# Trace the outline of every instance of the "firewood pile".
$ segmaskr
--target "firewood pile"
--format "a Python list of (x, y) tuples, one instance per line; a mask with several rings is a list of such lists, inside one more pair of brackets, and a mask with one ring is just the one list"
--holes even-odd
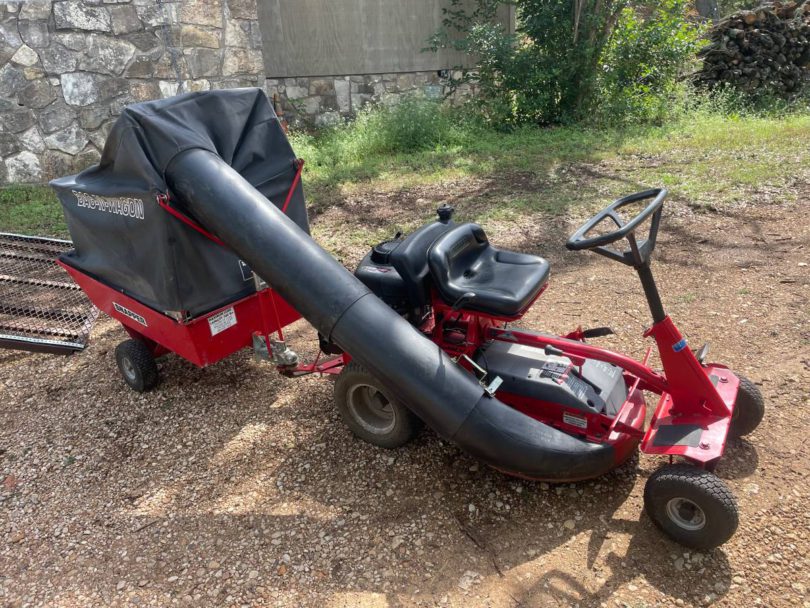
[(786, 95), (800, 90), (810, 74), (810, 2), (767, 3), (755, 9), (737, 12), (714, 25), (708, 34), (710, 43), (699, 53), (703, 60), (702, 68), (695, 76), (696, 83), (707, 88), (713, 88), (724, 83), (750, 93), (760, 88), (767, 88), (778, 94)]

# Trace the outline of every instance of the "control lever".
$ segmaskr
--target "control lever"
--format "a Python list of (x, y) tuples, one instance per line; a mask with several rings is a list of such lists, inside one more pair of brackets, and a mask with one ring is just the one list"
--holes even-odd
[(616, 334), (610, 327), (596, 327), (594, 328), (590, 328), (582, 331), (582, 336), (587, 339), (607, 336)]
[(493, 396), (503, 382), (503, 379), (499, 376), (494, 377), (489, 384), (484, 384), (489, 373), (486, 369), (483, 368), (467, 355), (462, 355), (457, 359), (463, 359), (476, 371), (480, 374), (479, 383), (490, 396)]
[(565, 357), (571, 360), (572, 364), (577, 367), (581, 367), (585, 363), (586, 359), (578, 356), (566, 353), (560, 349), (555, 347), (551, 345), (545, 345), (544, 350), (545, 354), (552, 356)]

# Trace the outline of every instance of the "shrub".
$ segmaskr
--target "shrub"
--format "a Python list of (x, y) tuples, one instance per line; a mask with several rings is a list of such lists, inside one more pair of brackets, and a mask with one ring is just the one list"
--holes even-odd
[(448, 109), (435, 101), (411, 99), (392, 106), (382, 106), (362, 112), (358, 116), (354, 125), (345, 133), (355, 139), (366, 154), (381, 154), (404, 153), (435, 148), (441, 145), (451, 143), (454, 137), (454, 124)]
[(612, 36), (601, 58), (601, 69), (598, 78), (599, 87), (597, 105), (593, 114), (601, 122), (623, 122), (628, 121), (655, 122), (665, 118), (672, 112), (673, 102), (683, 90), (680, 79), (686, 67), (695, 62), (695, 55), (702, 43), (699, 41), (700, 27), (684, 19), (688, 8), (686, 0), (663, 0), (643, 11), (633, 6), (623, 9)]
[[(590, 118), (596, 110), (602, 118), (616, 114), (622, 119), (632, 115), (645, 120), (667, 106), (662, 102), (674, 88), (678, 73), (696, 48), (699, 30), (686, 20), (686, 3), (682, 0), (651, 1), (631, 3), (627, 0), (516, 0), (512, 1), (478, 0), (473, 10), (465, 10), (463, 0), (449, 0), (442, 30), (431, 39), (431, 49), (452, 48), (472, 55), (476, 59), (472, 70), (463, 71), (462, 81), (477, 79), (481, 93), (483, 114), (488, 121), (501, 127), (526, 123), (557, 124)], [(512, 3), (517, 7), (517, 33), (511, 36), (496, 19), (498, 5)]]
[(343, 173), (362, 174), (364, 170), (378, 165), (380, 159), (398, 155), (411, 155), (423, 151), (449, 149), (467, 143), (481, 127), (468, 113), (436, 101), (415, 98), (404, 100), (395, 106), (380, 105), (367, 108), (360, 112), (354, 121), (312, 134), (298, 132), (291, 135), (292, 143), (298, 154), (305, 158), (311, 166), (326, 169), (331, 176), (338, 178)]

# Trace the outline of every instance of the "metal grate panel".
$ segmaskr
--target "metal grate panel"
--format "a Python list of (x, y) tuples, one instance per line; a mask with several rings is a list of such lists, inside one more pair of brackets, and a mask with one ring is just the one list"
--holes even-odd
[(0, 233), (0, 347), (42, 352), (68, 353), (83, 349), (89, 340), (90, 332), (99, 312), (80, 288), (56, 262), (59, 255), (73, 249), (72, 242), (64, 240)]

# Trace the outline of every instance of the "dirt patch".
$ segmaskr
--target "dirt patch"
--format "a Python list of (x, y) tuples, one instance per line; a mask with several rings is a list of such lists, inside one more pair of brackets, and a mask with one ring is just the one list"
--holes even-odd
[[(810, 228), (805, 203), (737, 205), (715, 213), (698, 211), (677, 200), (668, 208), (653, 266), (668, 310), (694, 345), (710, 341), (712, 355), (760, 384), (769, 408), (762, 426), (749, 438), (732, 442), (718, 471), (739, 497), (741, 529), (726, 546), (706, 554), (688, 551), (663, 537), (642, 513), (642, 484), (661, 461), (647, 458), (597, 480), (558, 486), (512, 479), (489, 470), (427, 430), (410, 446), (389, 452), (360, 443), (342, 426), (333, 407), (330, 380), (284, 380), (244, 352), (202, 371), (172, 356), (160, 362), (163, 383), (152, 394), (136, 395), (118, 377), (112, 350), (126, 334), (109, 321), (98, 324), (91, 347), (81, 355), (65, 358), (3, 352), (0, 361), (0, 605), (17, 606), (437, 606), (626, 606), (719, 605), (807, 606), (810, 539), (807, 477), (810, 472), (805, 426), (810, 407), (810, 327), (808, 323)], [(528, 211), (518, 219), (497, 216), (485, 225), (493, 242), (550, 258), (553, 284), (521, 325), (563, 333), (578, 325), (611, 325), (618, 334), (600, 343), (641, 357), (647, 345), (640, 336), (649, 316), (631, 270), (589, 254), (568, 254), (562, 243), (586, 212), (550, 213)], [(379, 230), (429, 215), (436, 202), (454, 198), (463, 216), (488, 203), (486, 183), (457, 184), (452, 198), (441, 185), (386, 196), (385, 210), (364, 200), (327, 211), (317, 219), (315, 234), (327, 233), (331, 225)], [(314, 331), (300, 322), (289, 335), (294, 346), (303, 351), (314, 348)], [(342, 260), (353, 265), (365, 251), (361, 237), (341, 251)]]

